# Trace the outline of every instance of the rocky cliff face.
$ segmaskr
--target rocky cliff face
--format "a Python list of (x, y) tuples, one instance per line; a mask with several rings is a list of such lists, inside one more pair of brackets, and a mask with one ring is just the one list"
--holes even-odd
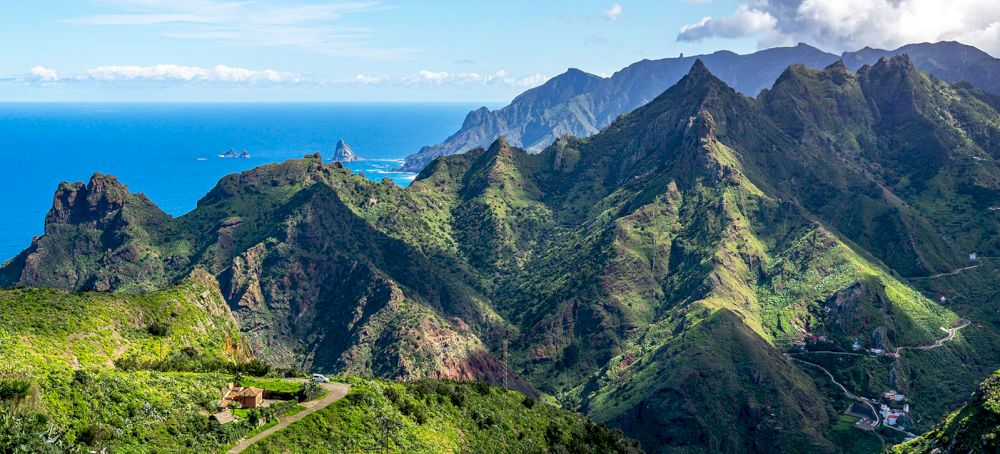
[(151, 289), (169, 282), (162, 278), (163, 265), (150, 243), (160, 228), (172, 220), (142, 194), (132, 194), (113, 176), (95, 174), (88, 183), (60, 184), (45, 222), (45, 235), (33, 242), (32, 246), (13, 259), (0, 275), (0, 284), (29, 286), (105, 290), (127, 287), (132, 283), (140, 283), (137, 288)]
[[(49, 229), (22, 257), (53, 249), (68, 257), (60, 268), (28, 267), (23, 259), (1, 269), (14, 283), (49, 282), (73, 290), (105, 285), (115, 291), (176, 280), (200, 266), (219, 279), (221, 289), (255, 353), (277, 364), (396, 377), (477, 378), (528, 392), (538, 390), (595, 419), (627, 430), (653, 452), (837, 452), (835, 441), (861, 442), (866, 434), (841, 434), (842, 393), (822, 376), (783, 355), (794, 341), (823, 337), (823, 348), (846, 351), (860, 338), (866, 348), (928, 345), (963, 315), (933, 302), (917, 283), (965, 265), (973, 248), (983, 256), (1000, 256), (1000, 227), (988, 208), (997, 205), (999, 113), (964, 85), (951, 85), (921, 72), (906, 58), (896, 56), (852, 73), (842, 62), (820, 69), (792, 65), (756, 100), (735, 91), (697, 61), (676, 85), (587, 139), (565, 137), (535, 155), (504, 139), (465, 154), (436, 158), (409, 187), (370, 182), (314, 155), (225, 177), (190, 214), (174, 219), (151, 215), (134, 217), (137, 196), (101, 196), (74, 209), (86, 195), (61, 194)], [(962, 398), (984, 370), (1000, 368), (997, 337), (984, 331), (932, 352), (932, 360), (866, 358), (827, 365), (859, 395), (875, 395), (889, 382), (912, 397), (912, 413), (925, 422)], [(147, 262), (110, 254), (83, 239), (76, 232), (145, 247)], [(963, 281), (961, 293), (982, 296), (976, 307), (997, 305), (992, 277)], [(105, 269), (132, 270), (137, 262), (154, 264), (147, 273), (119, 273), (105, 283)], [(91, 206), (124, 213), (129, 228), (119, 229), (118, 217)], [(995, 311), (975, 309), (988, 323)]]

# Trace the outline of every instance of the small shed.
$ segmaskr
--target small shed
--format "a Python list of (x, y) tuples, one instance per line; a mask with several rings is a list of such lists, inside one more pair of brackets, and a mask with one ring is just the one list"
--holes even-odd
[(260, 388), (235, 386), (231, 383), (222, 389), (222, 398), (217, 407), (221, 411), (227, 408), (233, 402), (239, 402), (242, 408), (256, 408), (262, 405), (264, 400), (264, 390)]
[(244, 387), (238, 391), (238, 392), (231, 400), (239, 402), (243, 408), (257, 408), (263, 404), (263, 398), (264, 390), (260, 388), (248, 387)]

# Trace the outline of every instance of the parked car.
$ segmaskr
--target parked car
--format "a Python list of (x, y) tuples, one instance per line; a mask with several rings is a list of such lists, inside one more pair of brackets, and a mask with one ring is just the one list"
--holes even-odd
[(327, 383), (330, 381), (328, 378), (321, 374), (313, 374), (312, 376), (312, 380), (313, 382), (322, 383)]

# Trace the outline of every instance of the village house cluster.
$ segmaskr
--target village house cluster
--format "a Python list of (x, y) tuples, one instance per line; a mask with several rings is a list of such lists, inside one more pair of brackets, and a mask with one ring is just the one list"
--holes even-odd
[(904, 402), (908, 401), (905, 395), (898, 393), (894, 390), (890, 390), (883, 393), (879, 411), (883, 419), (886, 426), (894, 426), (904, 425), (905, 421), (908, 417), (909, 413), (909, 404)]

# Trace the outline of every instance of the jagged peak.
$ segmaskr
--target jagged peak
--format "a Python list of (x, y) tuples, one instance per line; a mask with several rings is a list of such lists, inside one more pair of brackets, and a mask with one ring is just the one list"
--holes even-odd
[(473, 127), (482, 123), (484, 119), (488, 117), (491, 112), (489, 108), (482, 106), (477, 109), (470, 111), (466, 116), (463, 122), (462, 129), (469, 129)]
[(134, 194), (114, 176), (97, 172), (92, 175), (86, 186), (81, 182), (72, 183), (64, 182), (59, 185), (53, 198), (53, 204), (45, 218), (46, 232), (52, 224), (81, 223), (96, 222), (100, 225), (106, 225), (111, 219), (115, 218), (124, 206), (129, 205), (134, 206), (133, 215), (141, 211), (151, 216), (167, 216), (142, 193)]
[(87, 185), (88, 192), (98, 192), (115, 189), (119, 189), (126, 190), (125, 185), (120, 182), (115, 176), (99, 172), (95, 172), (91, 177)]
[(566, 70), (563, 74), (563, 76), (586, 77), (584, 78), (600, 77), (593, 74), (591, 74), (580, 69), (571, 67)]
[(888, 65), (896, 67), (915, 68), (913, 64), (909, 55), (905, 53), (901, 53), (888, 57), (881, 57), (878, 61), (875, 66), (884, 65)]
[(509, 155), (511, 152), (511, 148), (512, 148), (507, 140), (504, 136), (500, 136), (491, 144), (488, 150), (489, 154)]
[(825, 68), (823, 70), (830, 71), (845, 71), (850, 72), (850, 70), (846, 64), (843, 59), (839, 59)]
[(699, 58), (694, 61), (686, 77), (694, 81), (698, 81), (710, 79), (714, 79), (715, 77), (700, 58)]
[(918, 71), (908, 55), (904, 53), (890, 56), (882, 56), (874, 65), (865, 65), (859, 70), (859, 74), (868, 76), (892, 73), (899, 73), (913, 75), (917, 74)]

